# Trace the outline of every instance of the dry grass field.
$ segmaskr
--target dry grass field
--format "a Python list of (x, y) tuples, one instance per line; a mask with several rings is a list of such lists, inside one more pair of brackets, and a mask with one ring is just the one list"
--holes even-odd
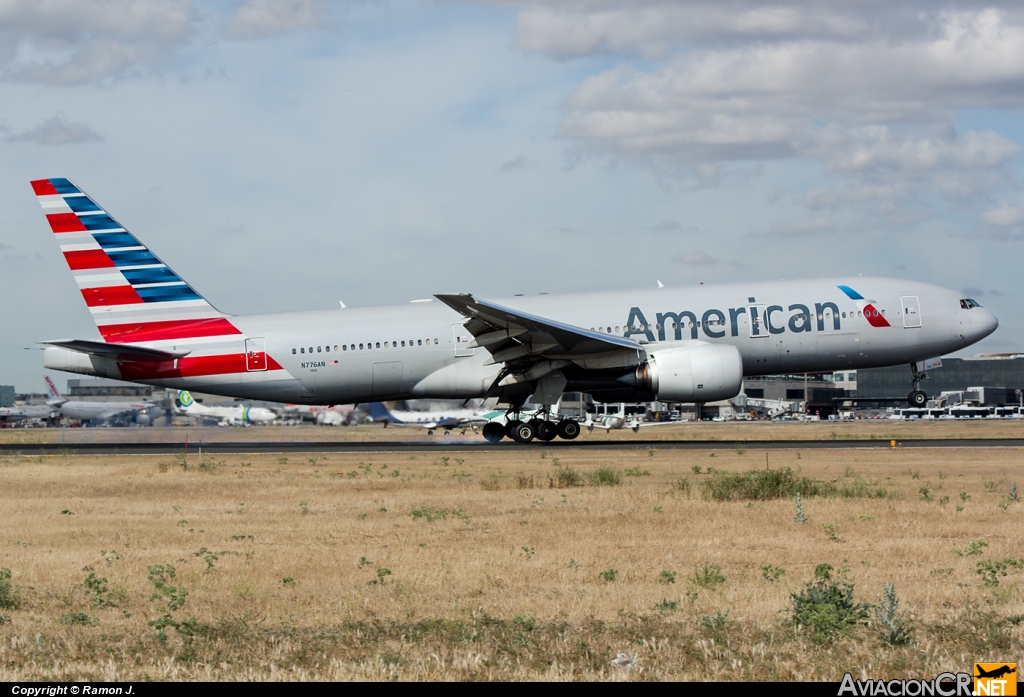
[[(737, 482), (724, 474), (766, 470), (764, 450), (590, 452), (539, 448), (508, 453), (225, 457), (183, 464), (171, 456), (6, 457), (0, 465), (0, 680), (379, 679), (571, 679), (838, 680), (846, 670), (858, 677), (925, 677), (983, 660), (1023, 662), (1024, 504), (1012, 500), (1011, 485), (1024, 486), (1024, 451), (1016, 449), (860, 449), (770, 451), (766, 467), (802, 479), (804, 523), (798, 524), (795, 497), (772, 499), (767, 474)], [(794, 624), (792, 594), (805, 593), (818, 568), (822, 594), (855, 594), (834, 632), (820, 613)], [(877, 604), (887, 582), (893, 582), (912, 640), (891, 646), (874, 609), (858, 615), (856, 603)], [(611, 665), (619, 653), (636, 658), (635, 668)]]

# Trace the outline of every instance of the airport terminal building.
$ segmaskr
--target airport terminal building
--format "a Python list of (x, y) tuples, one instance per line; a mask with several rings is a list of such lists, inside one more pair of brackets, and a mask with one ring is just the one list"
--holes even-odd
[[(1024, 389), (1024, 353), (1006, 353), (1002, 354), (981, 354), (968, 358), (943, 358), (941, 367), (928, 371), (929, 379), (922, 383), (922, 389), (930, 396), (937, 396), (942, 392), (960, 391), (979, 386), (1001, 388), (1006, 388), (1008, 395), (1008, 403), (1019, 403), (1021, 395), (1020, 390)], [(910, 389), (910, 366), (892, 367), (858, 371), (857, 388), (853, 394), (859, 398), (904, 399)]]

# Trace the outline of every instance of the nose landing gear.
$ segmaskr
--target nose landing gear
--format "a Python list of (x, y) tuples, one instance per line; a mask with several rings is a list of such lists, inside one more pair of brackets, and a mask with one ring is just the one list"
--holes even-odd
[(924, 380), (928, 379), (927, 373), (918, 369), (917, 363), (910, 363), (912, 374), (912, 390), (909, 394), (907, 400), (910, 406), (917, 408), (924, 407), (927, 402), (928, 398), (927, 394), (920, 389), (920, 383)]

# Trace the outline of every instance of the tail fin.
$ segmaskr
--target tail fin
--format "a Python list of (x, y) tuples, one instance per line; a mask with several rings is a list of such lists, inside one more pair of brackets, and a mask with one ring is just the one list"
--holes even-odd
[(49, 399), (46, 404), (53, 406), (60, 406), (68, 401), (60, 392), (50, 377), (47, 374), (44, 378), (48, 387)]
[(377, 402), (372, 402), (367, 405), (368, 412), (371, 418), (375, 421), (384, 421), (388, 423), (403, 423), (391, 413), (383, 403)]
[(231, 322), (96, 203), (65, 177), (31, 181), (32, 186), (103, 339), (111, 343), (137, 343), (242, 334)]
[(194, 399), (188, 391), (181, 391), (178, 393), (177, 400), (178, 404), (182, 409), (186, 410), (194, 404)]

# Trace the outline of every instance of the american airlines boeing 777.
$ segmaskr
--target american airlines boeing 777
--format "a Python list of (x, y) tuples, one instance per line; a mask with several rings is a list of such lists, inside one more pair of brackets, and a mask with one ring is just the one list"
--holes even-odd
[[(961, 349), (991, 334), (999, 326), (996, 316), (958, 291), (899, 279), (859, 277), (718, 285), (511, 298), (490, 300), (463, 293), (435, 295), (435, 300), (405, 305), (238, 316), (219, 311), (67, 178), (52, 177), (31, 184), (99, 330), (100, 338), (44, 341), (44, 366), (57, 370), (243, 398), (312, 404), (354, 403), (400, 399), (498, 397), (516, 412), (529, 397), (534, 404), (554, 405), (563, 391), (586, 392), (599, 401), (668, 401), (704, 403), (736, 396), (744, 376), (910, 364), (911, 404), (924, 404), (916, 362)], [(518, 441), (578, 436), (577, 422), (511, 419), (505, 432)]]

